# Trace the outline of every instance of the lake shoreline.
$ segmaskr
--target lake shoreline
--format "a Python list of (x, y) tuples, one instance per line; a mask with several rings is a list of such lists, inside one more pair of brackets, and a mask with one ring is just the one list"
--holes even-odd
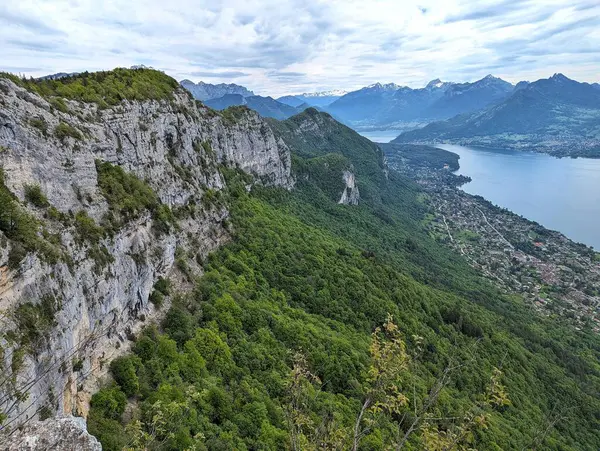
[[(490, 150), (499, 149), (506, 149), (521, 152), (530, 152), (548, 155), (557, 158), (582, 158), (600, 160), (600, 149), (597, 145), (591, 146), (581, 146), (581, 142), (577, 140), (566, 140), (558, 142), (549, 141), (546, 145), (539, 142), (544, 142), (544, 138), (533, 137), (532, 142), (509, 140), (511, 139), (501, 140), (461, 139), (431, 140), (426, 140), (411, 142), (410, 144), (428, 145), (435, 147), (442, 145), (453, 145)], [(397, 144), (404, 144), (400, 142)]]
[[(534, 135), (517, 141), (513, 139), (494, 139), (468, 138), (437, 140), (424, 140), (407, 143), (396, 143), (404, 144), (426, 145), (436, 147), (440, 145), (456, 145), (487, 150), (502, 149), (508, 149), (516, 151), (531, 152), (546, 154), (560, 159), (565, 158), (584, 158), (600, 160), (600, 147), (595, 144), (583, 145), (580, 139), (560, 139)], [(404, 132), (412, 130), (409, 128), (363, 129), (357, 128), (356, 132), (376, 143), (390, 143)]]
[(453, 173), (440, 165), (440, 158), (448, 158), (446, 149), (442, 150), (445, 154), (429, 161), (412, 159), (409, 155), (417, 150), (412, 146), (391, 146), (386, 146), (390, 167), (418, 183), (427, 194), (426, 204), (430, 207), (424, 223), (431, 236), (442, 245), (450, 247), (463, 256), (469, 264), (501, 288), (506, 291), (523, 297), (535, 310), (544, 315), (558, 315), (578, 328), (591, 329), (600, 333), (600, 254), (585, 244), (574, 242), (559, 231), (549, 229), (537, 222), (526, 218), (479, 195), (470, 194), (459, 187), (464, 184), (463, 175)]
[(583, 243), (596, 249), (600, 249), (600, 234), (596, 226), (600, 219), (600, 160), (584, 158), (570, 158), (562, 159), (552, 156), (529, 151), (517, 151), (510, 149), (475, 148), (448, 144), (440, 144), (435, 147), (456, 154), (460, 157), (458, 174), (470, 177), (471, 182), (462, 186), (462, 190), (473, 195), (478, 195), (503, 208), (564, 234), (574, 241)]

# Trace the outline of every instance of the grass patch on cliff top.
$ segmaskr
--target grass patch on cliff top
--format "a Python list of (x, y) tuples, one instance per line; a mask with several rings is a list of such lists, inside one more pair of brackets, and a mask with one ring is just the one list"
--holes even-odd
[(87, 72), (61, 78), (57, 80), (24, 79), (9, 73), (0, 73), (0, 77), (7, 78), (18, 85), (47, 98), (57, 97), (97, 104), (101, 107), (106, 107), (119, 104), (124, 100), (138, 101), (151, 100), (162, 100), (172, 98), (174, 90), (178, 87), (177, 81), (162, 72), (151, 69), (130, 69), (118, 68), (111, 71)]

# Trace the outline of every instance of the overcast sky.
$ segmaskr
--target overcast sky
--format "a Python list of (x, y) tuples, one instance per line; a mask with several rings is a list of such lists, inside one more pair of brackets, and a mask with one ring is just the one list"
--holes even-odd
[(36, 76), (59, 72), (109, 69), (137, 64), (151, 65), (177, 78), (243, 84), (259, 94), (277, 95), (336, 88), (350, 90), (380, 81), (418, 87), (435, 78), (451, 81), (472, 81), (491, 73), (512, 82), (545, 78), (559, 71), (579, 81), (600, 82), (600, 0), (210, 0), (0, 0), (0, 70)]

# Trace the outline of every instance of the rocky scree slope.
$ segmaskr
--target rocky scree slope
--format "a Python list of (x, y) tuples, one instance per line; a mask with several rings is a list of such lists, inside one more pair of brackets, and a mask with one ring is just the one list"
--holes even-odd
[[(0, 375), (0, 427), (5, 435), (32, 419), (73, 413), (86, 416), (90, 397), (112, 359), (127, 349), (128, 337), (161, 312), (154, 287), (160, 287), (163, 276), (172, 278), (180, 290), (192, 285), (187, 280), (202, 270), (197, 262), (228, 239), (225, 171), (241, 170), (255, 177), (253, 182), (292, 188), (290, 149), (257, 114), (242, 107), (220, 115), (194, 101), (175, 81), (172, 91), (156, 99), (123, 100), (115, 104), (76, 101), (49, 95), (39, 95), (27, 84), (9, 76), (0, 76)], [(134, 87), (140, 78), (154, 71), (142, 70), (124, 72)], [(95, 83), (92, 76), (82, 83), (88, 86)]]

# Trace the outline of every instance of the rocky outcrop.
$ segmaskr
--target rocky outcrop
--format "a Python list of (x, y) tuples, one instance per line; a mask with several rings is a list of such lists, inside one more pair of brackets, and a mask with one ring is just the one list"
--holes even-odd
[(35, 451), (50, 450), (73, 451), (102, 451), (102, 447), (98, 440), (87, 432), (85, 420), (80, 417), (70, 417), (51, 419), (43, 421), (33, 421), (22, 428), (15, 431), (9, 441), (5, 442), (5, 451)]
[(358, 205), (360, 197), (358, 188), (355, 183), (355, 176), (352, 172), (348, 171), (343, 171), (342, 177), (345, 183), (345, 186), (338, 204), (351, 205)]
[[(42, 409), (53, 414), (86, 414), (90, 396), (107, 370), (109, 362), (128, 348), (128, 338), (162, 313), (148, 299), (158, 277), (172, 277), (184, 289), (190, 285), (175, 264), (176, 254), (189, 257), (189, 271), (198, 275), (202, 270), (196, 262), (228, 240), (227, 207), (223, 203), (207, 201), (208, 194), (224, 190), (226, 182), (220, 170), (222, 166), (238, 168), (254, 176), (256, 182), (292, 188), (289, 149), (257, 114), (248, 110), (228, 119), (196, 102), (180, 87), (170, 100), (137, 102), (123, 101), (119, 106), (101, 109), (95, 104), (67, 101), (58, 106), (4, 78), (0, 78), (0, 162), (6, 186), (30, 213), (39, 220), (48, 236), (59, 237), (58, 247), (71, 258), (51, 263), (36, 253), (29, 253), (16, 268), (8, 268), (9, 254), (14, 244), (0, 233), (0, 411), (9, 414), (4, 426), (4, 433), (37, 416)], [(108, 253), (104, 266), (98, 267), (89, 244), (81, 241), (72, 226), (49, 217), (48, 211), (28, 204), (25, 198), (25, 186), (38, 185), (55, 211), (69, 217), (82, 210), (99, 224), (110, 208), (99, 187), (96, 160), (107, 161), (146, 181), (164, 204), (177, 211), (177, 226), (162, 234), (153, 232), (154, 220), (149, 213), (139, 215), (99, 243)], [(57, 308), (50, 327), (36, 343), (22, 344), (15, 311), (23, 304), (39, 305), (42, 299), (53, 299)]]

